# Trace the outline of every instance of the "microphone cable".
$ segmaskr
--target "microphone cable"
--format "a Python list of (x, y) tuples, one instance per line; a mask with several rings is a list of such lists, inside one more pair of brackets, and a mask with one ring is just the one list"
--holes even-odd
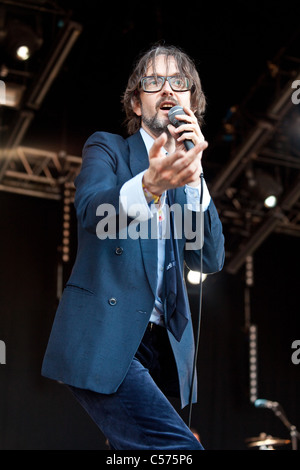
[[(204, 228), (201, 223), (200, 229), (201, 231), (201, 237), (202, 245), (200, 249), (200, 273), (199, 296), (199, 301), (198, 318), (196, 332), (195, 345), (195, 349), (193, 363), (192, 376), (190, 392), (189, 401), (188, 426), (190, 429), (191, 427), (192, 408), (193, 402), (193, 391), (195, 379), (197, 368), (197, 362), (199, 346), (200, 338), (201, 317), (202, 313), (202, 299), (203, 283), (202, 279), (203, 263), (203, 256), (204, 234)], [(203, 210), (202, 212), (203, 192), (203, 173), (201, 173), (200, 178), (200, 221), (202, 222), (202, 218)]]

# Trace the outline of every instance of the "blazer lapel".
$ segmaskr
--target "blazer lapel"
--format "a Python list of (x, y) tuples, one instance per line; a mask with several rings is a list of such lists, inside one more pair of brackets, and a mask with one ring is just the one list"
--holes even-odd
[(131, 172), (134, 177), (139, 173), (147, 169), (149, 165), (149, 160), (147, 150), (140, 132), (137, 132), (131, 136), (127, 139), (129, 147), (129, 163)]
[[(151, 231), (151, 218), (144, 224), (147, 224), (147, 228), (148, 238), (139, 238), (144, 264), (145, 271), (154, 296), (156, 295), (157, 279), (157, 239)], [(131, 172), (133, 177), (139, 173), (147, 169), (149, 165), (149, 160), (146, 148), (140, 132), (138, 132), (127, 139), (129, 147), (129, 163)]]

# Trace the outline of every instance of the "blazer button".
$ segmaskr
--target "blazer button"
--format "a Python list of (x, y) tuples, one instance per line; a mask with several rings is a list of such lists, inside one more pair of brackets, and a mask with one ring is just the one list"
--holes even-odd
[(116, 247), (115, 252), (116, 255), (121, 255), (123, 252), (123, 248), (121, 247)]
[(108, 301), (109, 305), (114, 306), (116, 305), (117, 301), (117, 299), (115, 298), (110, 298)]

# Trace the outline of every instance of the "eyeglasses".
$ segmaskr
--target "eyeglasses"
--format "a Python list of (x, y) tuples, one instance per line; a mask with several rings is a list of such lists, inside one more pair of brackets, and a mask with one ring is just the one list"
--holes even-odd
[(141, 86), (143, 90), (148, 93), (154, 93), (160, 91), (164, 86), (166, 79), (172, 89), (172, 90), (178, 92), (182, 92), (190, 90), (190, 86), (188, 78), (180, 76), (171, 76), (167, 77), (159, 76), (149, 76), (141, 78)]

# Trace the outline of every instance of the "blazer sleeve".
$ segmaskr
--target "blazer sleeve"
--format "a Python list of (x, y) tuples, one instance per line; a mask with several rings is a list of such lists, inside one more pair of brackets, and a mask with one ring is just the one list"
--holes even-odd
[(74, 203), (78, 220), (82, 227), (95, 234), (97, 225), (101, 219), (101, 215), (97, 215), (97, 210), (100, 205), (113, 208), (111, 215), (115, 217), (119, 210), (119, 196), (122, 183), (118, 183), (117, 173), (118, 159), (118, 154), (127, 152), (125, 141), (119, 136), (102, 132), (97, 132), (89, 137), (84, 146), (82, 156), (82, 164), (80, 172), (75, 181), (75, 186), (76, 190)]
[[(208, 209), (204, 213), (204, 230), (203, 259), (203, 272), (207, 274), (211, 274), (222, 270), (224, 263), (225, 257), (224, 236), (222, 230), (222, 225), (215, 205), (212, 199), (211, 200)], [(200, 270), (200, 250), (189, 250), (185, 249), (185, 261), (190, 269), (198, 271)]]

